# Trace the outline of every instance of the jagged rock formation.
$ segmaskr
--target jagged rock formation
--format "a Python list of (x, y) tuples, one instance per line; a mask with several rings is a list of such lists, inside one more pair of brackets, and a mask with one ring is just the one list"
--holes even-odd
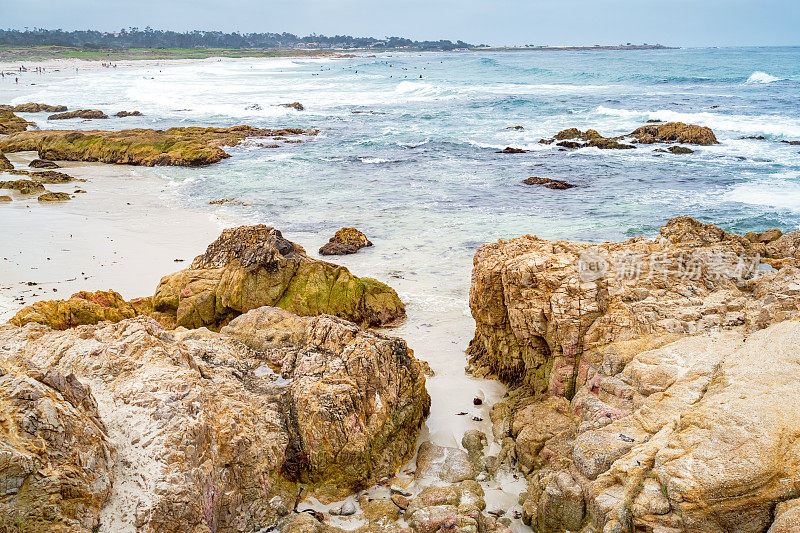
[(176, 315), (178, 324), (186, 327), (217, 326), (248, 310), (267, 305), (280, 307), (299, 315), (331, 314), (367, 326), (388, 325), (405, 317), (405, 309), (397, 294), (389, 286), (372, 279), (353, 276), (346, 268), (308, 257), (302, 247), (285, 239), (277, 229), (261, 225), (228, 229), (184, 270), (165, 277), (160, 282), (152, 301), (155, 311)]
[(116, 117), (121, 118), (133, 116), (137, 117), (142, 115), (143, 114), (139, 111), (136, 110), (132, 111), (120, 111), (113, 115)]
[(108, 441), (106, 428), (98, 413), (98, 407), (91, 391), (70, 373), (64, 374), (54, 369), (41, 368), (16, 351), (3, 347), (0, 351), (0, 529), (7, 531), (89, 532), (99, 524), (99, 512), (110, 496), (114, 477), (112, 471), (117, 451)]
[[(54, 455), (47, 476), (105, 475), (105, 483), (78, 483), (73, 494), (77, 498), (92, 490), (93, 497), (81, 499), (82, 520), (69, 530), (88, 532), (96, 525), (99, 507), (109, 497), (98, 519), (108, 531), (199, 532), (253, 531), (270, 526), (293, 509), (301, 484), (305, 496), (340, 497), (392, 473), (414, 454), (416, 436), (430, 405), (422, 369), (401, 340), (371, 332), (330, 316), (301, 318), (276, 308), (263, 307), (236, 318), (218, 334), (204, 329), (167, 331), (147, 316), (58, 331), (34, 323), (22, 327), (0, 326), (0, 365), (23, 358), (53, 372), (74, 372), (80, 382), (73, 388), (92, 392), (98, 414), (70, 411), (71, 419), (61, 418), (63, 432), (52, 435), (59, 440), (73, 432), (88, 440), (93, 426), (103, 428), (93, 443), (98, 450), (116, 450), (120, 459), (110, 466), (86, 455), (87, 445), (74, 442), (63, 454), (56, 443), (39, 442), (35, 453)], [(0, 376), (0, 403), (18, 405), (25, 413), (4, 409), (0, 433), (11, 423), (24, 426), (27, 412), (34, 412), (33, 421), (55, 423), (52, 407), (38, 413), (30, 400), (17, 399), (20, 385), (4, 386), (9, 378)], [(11, 445), (23, 470), (0, 460), (0, 485), (28, 487), (38, 478), (16, 436)], [(47, 515), (47, 528), (76, 514), (67, 502), (47, 501), (56, 515)], [(0, 495), (0, 502), (11, 501), (18, 508), (33, 505), (24, 498), (44, 498), (49, 492), (36, 490), (32, 496), (22, 491)], [(45, 392), (57, 401), (67, 404), (53, 392)], [(88, 396), (74, 394), (84, 405)]]
[[(117, 131), (84, 131), (52, 130), (23, 132), (0, 139), (0, 150), (7, 153), (21, 151), (37, 151), (40, 159), (76, 161), (95, 161), (110, 163), (149, 166), (171, 165), (176, 166), (199, 166), (215, 163), (230, 156), (220, 146), (235, 146), (248, 137), (260, 137), (280, 135), (316, 135), (318, 130), (284, 129), (277, 130), (253, 128), (249, 126), (236, 126), (228, 128), (177, 127), (164, 130), (136, 129)], [(0, 126), (2, 126), (2, 114), (0, 114)]]
[[(576, 128), (570, 128), (560, 131), (551, 139), (539, 139), (541, 144), (551, 144), (557, 140), (556, 146), (572, 149), (588, 147), (596, 147), (600, 149), (634, 149), (634, 145), (621, 143), (618, 141), (628, 137), (633, 138), (632, 142), (644, 144), (661, 143), (678, 143), (702, 145), (710, 145), (718, 143), (713, 131), (707, 127), (676, 122), (669, 123), (647, 124), (635, 130), (628, 135), (610, 138), (605, 137), (592, 128), (584, 132)], [(670, 153), (681, 154), (693, 153), (689, 148), (675, 146), (669, 149)]]
[[(10, 322), (19, 325), (34, 322), (61, 329), (104, 321), (117, 321), (139, 315), (149, 315), (166, 327), (183, 326), (189, 328), (208, 327), (218, 329), (240, 314), (265, 305), (280, 307), (298, 315), (308, 316), (329, 314), (367, 326), (387, 326), (405, 318), (405, 307), (395, 291), (377, 280), (353, 276), (346, 268), (308, 257), (302, 247), (285, 239), (278, 230), (262, 225), (229, 228), (185, 269), (162, 278), (153, 296), (126, 301), (115, 291), (80, 292), (65, 300), (40, 301), (23, 308)], [(38, 181), (18, 180), (10, 183), (19, 189), (45, 191)]]
[(668, 221), (657, 238), (598, 244), (547, 241), (528, 236), (483, 246), (476, 253), (470, 300), (477, 331), (468, 351), (475, 373), (497, 376), (515, 389), (508, 399), (491, 409), (496, 438), (513, 440), (513, 456), (530, 481), (522, 517), (542, 533), (588, 528), (593, 531), (764, 531), (772, 521), (772, 510), (778, 502), (799, 497), (797, 475), (800, 411), (791, 408), (800, 398), (800, 388), (793, 377), (798, 355), (800, 295), (800, 271), (792, 263), (771, 271), (758, 270), (760, 255), (793, 256), (791, 233), (766, 242), (735, 235), (684, 216)]
[(337, 231), (335, 235), (324, 245), (319, 250), (320, 255), (343, 255), (352, 254), (365, 247), (369, 247), (373, 245), (363, 232), (351, 227), (344, 227)]

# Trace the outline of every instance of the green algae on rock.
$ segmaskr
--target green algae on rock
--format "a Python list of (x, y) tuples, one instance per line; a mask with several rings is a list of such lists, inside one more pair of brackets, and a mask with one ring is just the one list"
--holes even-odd
[(661, 142), (674, 142), (686, 144), (705, 145), (709, 145), (718, 144), (715, 134), (710, 128), (691, 124), (687, 124), (679, 122), (668, 122), (670, 123), (649, 124), (636, 129), (630, 135), (636, 139), (638, 143), (649, 144)]
[(16, 115), (12, 111), (4, 110), (0, 110), (0, 134), (8, 134), (25, 131), (32, 123)]
[(319, 131), (292, 128), (276, 130), (255, 128), (248, 126), (236, 126), (227, 128), (178, 127), (165, 130), (135, 129), (116, 131), (91, 130), (87, 131), (54, 130), (22, 132), (0, 139), (0, 149), (6, 153), (22, 151), (37, 151), (41, 159), (51, 160), (86, 161), (147, 166), (200, 166), (215, 163), (230, 157), (220, 146), (235, 146), (248, 137), (262, 137), (280, 135), (316, 135)]
[(107, 119), (110, 117), (100, 110), (82, 109), (72, 111), (59, 113), (48, 116), (48, 120), (60, 120), (76, 118), (91, 119)]
[(395, 291), (377, 280), (353, 276), (346, 268), (308, 257), (302, 247), (285, 239), (277, 229), (263, 225), (229, 228), (201, 255), (196, 258), (189, 268), (163, 278), (157, 288), (153, 300), (155, 310), (175, 315), (178, 325), (193, 328), (205, 326), (218, 327), (240, 314), (265, 305), (279, 307), (301, 316), (329, 314), (366, 326), (386, 326), (405, 318), (405, 308)]
[(352, 227), (343, 227), (323, 246), (319, 250), (319, 255), (345, 255), (355, 253), (362, 248), (372, 246), (372, 242), (368, 240), (365, 234), (357, 229)]
[(36, 323), (46, 325), (53, 329), (63, 330), (80, 325), (96, 324), (103, 321), (117, 322), (127, 318), (132, 318), (138, 314), (133, 306), (124, 300), (122, 296), (113, 290), (92, 292), (82, 291), (74, 294), (67, 300), (40, 301), (24, 308), (8, 322), (19, 327), (29, 323)]
[(14, 168), (13, 164), (10, 162), (3, 152), (0, 152), (0, 170), (13, 170)]

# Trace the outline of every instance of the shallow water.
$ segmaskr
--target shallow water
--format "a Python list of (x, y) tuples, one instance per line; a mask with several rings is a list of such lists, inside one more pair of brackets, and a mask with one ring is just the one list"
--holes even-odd
[[(0, 101), (37, 101), (104, 110), (139, 109), (145, 116), (94, 122), (62, 121), (48, 124), (43, 115), (24, 115), (48, 128), (116, 128), (247, 123), (256, 126), (319, 127), (319, 137), (269, 150), (258, 140), (231, 149), (232, 159), (201, 169), (158, 168), (152, 172), (168, 180), (167, 202), (210, 213), (234, 223), (245, 221), (274, 225), (313, 254), (340, 226), (357, 226), (376, 244), (356, 255), (334, 259), (359, 275), (371, 275), (394, 286), (408, 305), (408, 322), (395, 331), (438, 373), (427, 386), (435, 400), (425, 435), (440, 444), (456, 444), (467, 427), (488, 428), (488, 409), (471, 405), (475, 394), (494, 399), (504, 392), (500, 384), (464, 377), (465, 351), (473, 326), (467, 304), (472, 257), (478, 244), (527, 233), (553, 238), (600, 240), (654, 234), (669, 217), (688, 214), (738, 232), (778, 227), (788, 231), (800, 226), (800, 149), (778, 141), (800, 139), (800, 48), (741, 48), (650, 51), (385, 54), (345, 59), (224, 60), (109, 70), (103, 69), (38, 78), (36, 87), (0, 83)], [(712, 127), (721, 143), (687, 156), (655, 153), (655, 145), (625, 151), (586, 149), (569, 152), (537, 141), (567, 127), (592, 128), (607, 136), (628, 133), (648, 119), (678, 120)], [(581, 186), (560, 192), (521, 184), (530, 175), (562, 179)], [(210, 207), (209, 200), (235, 197), (251, 205)], [(494, 152), (507, 146), (531, 149), (529, 153), (508, 156)], [(306, 105), (302, 113), (278, 105), (296, 100)], [(766, 140), (740, 139), (761, 134)]]

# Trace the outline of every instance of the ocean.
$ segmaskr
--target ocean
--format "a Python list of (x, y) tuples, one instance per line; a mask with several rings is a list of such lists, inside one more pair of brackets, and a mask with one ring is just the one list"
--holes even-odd
[[(277, 227), (288, 238), (305, 246), (311, 256), (342, 225), (363, 230), (376, 246), (333, 261), (393, 285), (408, 304), (409, 322), (396, 330), (438, 374), (428, 382), (434, 402), (427, 435), (442, 444), (458, 442), (463, 431), (477, 423), (454, 413), (473, 409), (473, 395), (501, 396), (500, 384), (464, 377), (465, 351), (473, 326), (467, 305), (472, 257), (479, 244), (529, 233), (548, 238), (600, 241), (652, 235), (672, 216), (689, 215), (736, 232), (800, 228), (800, 148), (779, 141), (800, 140), (800, 48), (729, 48), (637, 51), (415, 53), (392, 53), (344, 58), (284, 59), (233, 59), (177, 62), (112, 69), (85, 69), (59, 77), (45, 77), (23, 91), (6, 81), (0, 85), (0, 101), (64, 104), (70, 107), (141, 111), (145, 116), (87, 122), (69, 121), (46, 123), (42, 115), (22, 115), (49, 128), (164, 128), (180, 125), (232, 125), (316, 127), (321, 134), (304, 142), (265, 148), (272, 141), (254, 140), (228, 150), (233, 157), (210, 167), (139, 169), (166, 181), (162, 193), (171, 205), (204, 211), (230, 224), (263, 223)], [(659, 145), (643, 145), (634, 150), (563, 149), (537, 141), (568, 127), (592, 128), (607, 136), (624, 134), (656, 118), (712, 127), (720, 142), (687, 155), (658, 153)], [(522, 184), (530, 176), (561, 179), (579, 186), (566, 191)], [(249, 205), (210, 206), (209, 201), (232, 197)], [(530, 150), (521, 154), (496, 154), (507, 146)], [(305, 106), (304, 112), (279, 106), (296, 100)]]

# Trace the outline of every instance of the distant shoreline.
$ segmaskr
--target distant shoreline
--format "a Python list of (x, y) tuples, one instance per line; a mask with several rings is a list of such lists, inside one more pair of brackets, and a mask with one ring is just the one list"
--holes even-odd
[[(77, 59), (91, 61), (110, 61), (189, 59), (206, 59), (214, 57), (238, 58), (313, 57), (350, 57), (354, 54), (364, 54), (410, 52), (419, 53), (431, 50), (401, 49), (232, 49), (201, 48), (197, 49), (117, 48), (97, 48), (54, 46), (30, 46), (24, 47), (0, 45), (0, 61), (36, 61), (56, 59)], [(676, 48), (660, 45), (622, 45), (618, 46), (569, 46), (547, 47), (489, 47), (452, 50), (455, 53), (478, 52), (532, 51), (601, 51), (634, 50), (664, 50)]]

